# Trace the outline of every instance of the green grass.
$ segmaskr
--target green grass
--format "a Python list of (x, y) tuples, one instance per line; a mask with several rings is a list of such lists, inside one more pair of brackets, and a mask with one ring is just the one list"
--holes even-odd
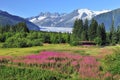
[(65, 79), (69, 80), (70, 79), (69, 76), (71, 75), (66, 74), (62, 74), (56, 71), (44, 70), (43, 69), (31, 68), (18, 67), (10, 66), (0, 65), (0, 80), (67, 80)]
[(41, 51), (53, 51), (64, 52), (75, 53), (83, 55), (96, 55), (100, 54), (101, 50), (102, 50), (106, 49), (104, 50), (115, 48), (115, 46), (108, 46), (103, 48), (97, 47), (87, 47), (75, 46), (71, 46), (68, 44), (45, 44), (42, 46), (33, 47), (23, 48), (0, 48), (0, 55), (7, 56), (5, 55), (9, 56), (7, 55), (12, 56), (18, 56), (31, 54), (35, 54), (40, 52)]

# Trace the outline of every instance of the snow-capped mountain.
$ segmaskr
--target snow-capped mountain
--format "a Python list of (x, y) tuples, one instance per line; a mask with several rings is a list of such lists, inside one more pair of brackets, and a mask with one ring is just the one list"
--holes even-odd
[(79, 9), (75, 10), (73, 12), (69, 13), (67, 13), (59, 14), (61, 13), (52, 13), (48, 12), (44, 13), (41, 12), (38, 16), (30, 17), (32, 18), (27, 18), (28, 20), (39, 26), (54, 27), (72, 27), (74, 23), (75, 20), (77, 19), (81, 19), (85, 20), (86, 19), (90, 20), (94, 17), (103, 13), (106, 13), (110, 11), (110, 10), (95, 11), (94, 11), (87, 9)]
[(75, 16), (74, 19), (78, 18), (79, 19), (84, 19), (82, 20), (86, 19), (91, 20), (93, 17), (103, 13), (109, 12), (111, 10), (107, 10), (97, 11), (93, 11), (86, 9), (78, 9), (77, 12), (78, 12), (78, 16)]

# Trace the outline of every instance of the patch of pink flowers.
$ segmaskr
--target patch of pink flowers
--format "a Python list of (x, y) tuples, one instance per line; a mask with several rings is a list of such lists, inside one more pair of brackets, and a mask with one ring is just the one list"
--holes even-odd
[(21, 63), (22, 64), (28, 66), (26, 65), (31, 66), (36, 66), (44, 69), (57, 70), (63, 73), (70, 73), (69, 67), (72, 67), (74, 73), (74, 71), (75, 71), (79, 73), (80, 77), (84, 78), (88, 77), (86, 78), (98, 78), (100, 74), (99, 68), (100, 66), (99, 62), (97, 62), (95, 57), (91, 56), (82, 56), (77, 54), (63, 53), (58, 52), (44, 51), (45, 52), (41, 52), (38, 54), (34, 54), (22, 57), (18, 59), (14, 59), (12, 62), (15, 64)]

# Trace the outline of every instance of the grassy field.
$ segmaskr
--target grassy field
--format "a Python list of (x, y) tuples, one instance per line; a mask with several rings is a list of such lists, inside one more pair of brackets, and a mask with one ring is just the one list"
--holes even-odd
[(107, 54), (111, 54), (113, 49), (117, 47), (119, 47), (120, 49), (120, 46), (111, 46), (101, 47), (97, 47), (93, 46), (95, 47), (90, 47), (76, 46), (71, 46), (68, 44), (45, 44), (42, 46), (33, 47), (25, 48), (0, 48), (0, 55), (4, 56), (8, 55), (6, 56), (10, 55), (8, 56), (18, 56), (30, 54), (35, 54), (40, 52), (41, 51), (55, 51), (64, 52), (75, 53), (83, 55), (91, 55), (95, 56), (98, 55), (102, 56)]
[[(28, 79), (37, 80), (37, 79), (44, 80), (42, 79), (47, 80), (112, 80), (112, 74), (108, 71), (107, 70), (109, 66), (108, 66), (105, 64), (104, 63), (105, 55), (108, 55), (113, 53), (114, 51), (114, 49), (120, 49), (120, 46), (109, 46), (103, 47), (93, 46), (89, 47), (81, 46), (71, 46), (68, 44), (45, 44), (42, 46), (33, 47), (25, 48), (0, 48), (0, 68), (1, 68), (0, 72), (1, 80), (8, 80), (8, 78), (10, 78), (9, 80), (19, 79), (30, 80)], [(71, 54), (81, 54), (79, 55), (73, 55)], [(116, 71), (116, 67), (113, 66), (113, 67)], [(116, 80), (120, 78), (118, 78), (113, 79)], [(21, 78), (21, 74), (23, 75)], [(41, 51), (41, 54), (37, 54), (40, 53)], [(111, 62), (111, 59), (107, 59), (110, 60)], [(117, 75), (116, 73), (115, 77)], [(33, 55), (28, 55), (31, 54)], [(88, 56), (83, 56), (86, 55)], [(60, 51), (60, 55), (59, 53)]]

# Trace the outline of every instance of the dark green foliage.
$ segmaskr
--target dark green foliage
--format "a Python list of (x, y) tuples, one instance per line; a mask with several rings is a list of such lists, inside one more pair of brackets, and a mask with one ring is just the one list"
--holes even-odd
[(7, 34), (7, 32), (4, 34), (0, 35), (0, 41), (3, 42), (4, 42), (2, 47), (9, 47), (7, 48), (14, 47), (28, 47), (37, 46), (41, 46), (43, 42), (44, 43), (52, 43), (56, 44), (61, 43), (69, 43), (70, 41), (70, 34), (66, 33), (58, 33), (48, 32), (50, 33), (46, 32), (38, 32), (32, 31), (28, 33), (24, 32), (20, 33), (21, 32), (17, 32), (13, 34), (12, 35), (10, 31), (9, 33), (11, 34)]
[[(97, 38), (99, 38), (99, 41), (98, 42), (101, 42), (100, 45), (105, 45), (106, 43), (106, 32), (104, 24), (103, 23), (97, 27)], [(102, 41), (100, 41), (100, 40), (101, 40)]]
[(91, 41), (97, 40), (99, 39), (97, 38), (96, 40), (96, 37), (98, 37), (100, 38), (99, 41), (98, 40), (97, 43), (98, 45), (98, 42), (102, 42), (100, 43), (99, 44), (103, 45), (101, 44), (105, 44), (106, 40), (106, 33), (105, 29), (104, 24), (101, 24), (99, 28), (98, 25), (98, 24), (96, 20), (94, 19), (92, 19), (92, 22), (91, 22), (89, 27), (88, 22), (87, 18), (83, 24), (82, 20), (76, 20), (74, 25), (73, 34), (71, 37), (72, 37), (71, 40), (72, 38), (71, 43), (72, 44), (77, 41), (77, 42), (82, 41), (86, 41), (90, 40)]
[(120, 44), (120, 26), (117, 27), (117, 30), (114, 26), (114, 19), (112, 22), (111, 27), (109, 32), (106, 32), (106, 30), (104, 24), (105, 23), (98, 24), (98, 22), (94, 19), (92, 19), (90, 24), (89, 26), (87, 18), (84, 22), (84, 24), (82, 20), (79, 20), (77, 19), (74, 24), (73, 33), (71, 36), (70, 41), (71, 45), (72, 44), (77, 41), (77, 42), (82, 41), (96, 41), (94, 42), (98, 45), (113, 45)]
[(106, 30), (104, 24), (102, 22), (101, 27), (101, 33), (102, 37), (101, 35), (102, 42), (102, 45), (105, 45), (106, 43)]
[(12, 48), (16, 47), (20, 48), (25, 47), (40, 46), (43, 44), (41, 43), (52, 43), (56, 44), (61, 43), (69, 43), (70, 41), (70, 34), (68, 33), (63, 33), (47, 32), (29, 31), (27, 28), (26, 24), (21, 22), (22, 23), (19, 23), (13, 26), (6, 25), (5, 27), (0, 27), (1, 34), (0, 35), (0, 42), (4, 42), (2, 46), (2, 47), (7, 48), (11, 48), (12, 46)]
[[(30, 42), (32, 42), (32, 46), (42, 46), (43, 45), (41, 41), (41, 39), (36, 39), (32, 41)], [(28, 45), (29, 45), (29, 44), (28, 43)]]
[(25, 23), (23, 22), (17, 24), (12, 26), (8, 25), (7, 25), (4, 27), (0, 27), (0, 42), (4, 43), (3, 44), (2, 48), (3, 47), (26, 47), (39, 46), (43, 44), (41, 43), (51, 43), (55, 44), (66, 43), (70, 43), (72, 45), (77, 45), (79, 41), (94, 41), (99, 45), (103, 45), (110, 44), (114, 45), (120, 43), (120, 30), (119, 25), (117, 29), (114, 28), (114, 24), (113, 22), (110, 30), (110, 32), (106, 32), (105, 27), (103, 23), (98, 25), (97, 21), (94, 19), (92, 19), (92, 21), (89, 26), (87, 18), (84, 22), (81, 20), (79, 20), (77, 19), (74, 24), (73, 32), (72, 34), (68, 33), (64, 33), (50, 32), (33, 31), (29, 31)]
[(114, 21), (113, 19), (112, 24), (110, 30), (109, 38), (110, 40), (111, 45), (115, 45), (117, 42), (117, 32), (114, 26)]
[(32, 33), (31, 37), (29, 34), (28, 36), (29, 32), (29, 31), (25, 23), (23, 22), (21, 22), (17, 24), (12, 26), (8, 25), (4, 26), (5, 27), (0, 27), (0, 33), (1, 31), (0, 38), (0, 42), (4, 42), (2, 46), (2, 47), (6, 48), (10, 48), (13, 47), (11, 48), (17, 47), (21, 48), (24, 47), (39, 46), (41, 46), (42, 45), (41, 38), (38, 38), (38, 34), (36, 33)]
[(15, 28), (12, 29), (14, 30), (15, 29), (16, 32), (20, 32), (18, 31), (23, 32), (29, 32), (29, 29), (28, 29), (26, 24), (23, 22), (21, 22), (15, 25)]
[(86, 41), (87, 39), (87, 35), (86, 31), (82, 31), (81, 35), (81, 39), (82, 41)]
[(97, 30), (98, 24), (96, 20), (94, 19), (92, 19), (92, 21), (89, 27), (89, 33), (88, 31), (89, 36), (89, 40), (92, 41), (97, 37)]
[(5, 42), (5, 36), (2, 34), (0, 34), (0, 42)]
[(73, 41), (69, 44), (72, 46), (76, 46), (80, 43), (77, 41)]
[(11, 37), (7, 39), (6, 38), (5, 44), (4, 42), (2, 47), (7, 48), (12, 48), (16, 47), (20, 48), (25, 47), (37, 46), (41, 46), (42, 44), (41, 40), (37, 38), (38, 39), (31, 39), (33, 40), (26, 38), (28, 34), (26, 33), (17, 33)]
[(94, 42), (98, 45), (102, 45), (102, 39), (100, 37), (96, 37), (94, 40)]
[(118, 26), (117, 29), (117, 35), (116, 33), (118, 43), (120, 44), (120, 26)]
[(118, 48), (114, 50), (114, 54), (109, 55), (105, 57), (104, 62), (106, 66), (106, 69), (112, 73), (114, 75), (120, 75), (120, 51), (119, 46)]
[(25, 38), (17, 38), (17, 39), (13, 37), (11, 37), (7, 39), (5, 43), (4, 43), (2, 47), (3, 47), (7, 48), (5, 47), (10, 48), (17, 47), (21, 48), (24, 47), (28, 47), (27, 44), (27, 42)]
[[(84, 23), (82, 20), (78, 20), (78, 18), (75, 22), (73, 28), (74, 26), (73, 30), (73, 34), (72, 37), (75, 38), (75, 41), (81, 41), (79, 40), (86, 41), (88, 40), (88, 20), (86, 19)], [(71, 39), (71, 41), (72, 41), (72, 40)]]
[(50, 42), (55, 44), (58, 43), (68, 43), (69, 41), (69, 35), (64, 33), (55, 33), (57, 34), (53, 33), (49, 33), (50, 35)]
[(81, 20), (76, 20), (73, 27), (74, 27), (73, 30), (73, 34), (76, 39), (80, 40), (81, 38), (81, 33), (83, 30), (83, 21)]
[(79, 27), (78, 26), (78, 19), (76, 19), (74, 23), (73, 29), (72, 33), (73, 31), (74, 36), (78, 36), (79, 35), (78, 32)]
[(12, 25), (0, 26), (0, 33), (9, 32), (29, 32), (28, 28), (27, 27), (26, 23), (22, 22), (19, 23), (15, 25), (14, 25), (10, 26)]
[(53, 71), (45, 70), (37, 69), (33, 68), (35, 69), (31, 68), (22, 68), (14, 67), (0, 66), (0, 80), (63, 80), (68, 79), (71, 77), (69, 75), (63, 74)]
[[(83, 32), (82, 37), (84, 37), (84, 39), (82, 39), (87, 41), (89, 39), (88, 36), (88, 31), (89, 25), (88, 24), (88, 20), (86, 19), (83, 26), (85, 26), (83, 28)], [(84, 34), (84, 35), (83, 36), (83, 34)]]
[(51, 40), (50, 40), (52, 36), (51, 34), (51, 37), (49, 33), (41, 33), (41, 37), (42, 37), (44, 43), (51, 43)]

